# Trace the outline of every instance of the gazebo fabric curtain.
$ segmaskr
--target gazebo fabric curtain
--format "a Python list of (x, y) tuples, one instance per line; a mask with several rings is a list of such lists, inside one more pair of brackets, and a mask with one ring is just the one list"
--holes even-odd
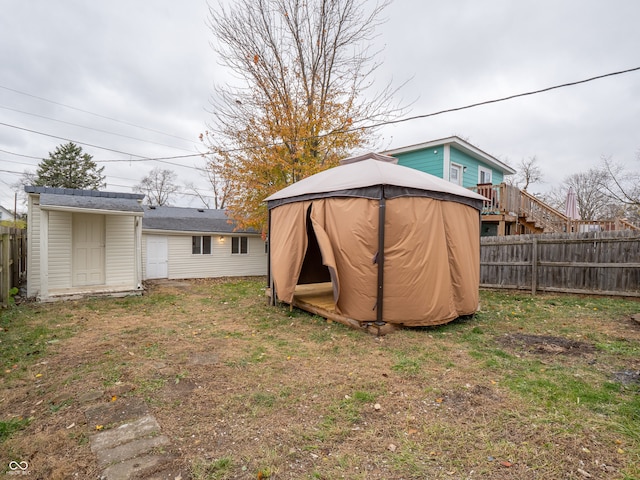
[[(384, 300), (383, 321), (411, 326), (439, 324), (476, 311), (478, 303), (479, 261), (479, 214), (477, 210), (464, 204), (423, 197), (400, 197), (387, 200), (385, 228)], [(322, 263), (328, 267), (331, 274), (337, 313), (359, 321), (374, 321), (376, 317), (377, 276), (378, 200), (363, 198), (325, 198), (316, 200), (285, 204), (271, 210), (272, 231), (270, 240), (272, 273), (278, 298), (288, 303), (292, 301), (307, 247), (306, 211), (311, 205), (311, 221), (322, 255)]]

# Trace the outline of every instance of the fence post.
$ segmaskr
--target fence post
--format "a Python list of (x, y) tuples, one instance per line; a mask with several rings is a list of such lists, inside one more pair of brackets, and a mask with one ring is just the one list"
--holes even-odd
[(538, 273), (537, 275), (538, 259), (538, 240), (535, 236), (532, 240), (532, 249), (531, 256), (532, 266), (531, 291), (532, 295), (536, 295), (537, 287), (537, 281)]

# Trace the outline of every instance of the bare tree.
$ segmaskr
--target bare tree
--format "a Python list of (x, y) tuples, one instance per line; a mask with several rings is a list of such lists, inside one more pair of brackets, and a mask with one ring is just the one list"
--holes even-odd
[(145, 194), (146, 203), (152, 206), (168, 206), (171, 198), (175, 193), (179, 192), (179, 188), (176, 184), (176, 174), (171, 170), (154, 167), (147, 176), (143, 177), (139, 184), (133, 186), (133, 190)]
[(592, 168), (585, 172), (576, 173), (565, 178), (564, 183), (564, 188), (565, 196), (569, 187), (572, 187), (576, 195), (578, 211), (582, 219), (587, 220), (597, 220), (610, 218), (612, 210), (610, 198), (604, 192), (602, 186), (602, 174), (601, 170)]
[(232, 195), (233, 191), (231, 181), (223, 176), (219, 169), (219, 165), (209, 162), (206, 172), (206, 176), (210, 186), (211, 190), (205, 193), (196, 188), (193, 182), (186, 183), (184, 187), (197, 196), (206, 208), (225, 209), (228, 200)]
[[(601, 181), (601, 186), (606, 195), (614, 202), (620, 204), (623, 210), (633, 213), (637, 216), (640, 214), (640, 170), (628, 171), (621, 165), (614, 162), (610, 157), (602, 156)], [(640, 162), (640, 150), (636, 155), (636, 161)]]
[(266, 214), (263, 199), (270, 194), (305, 177), (335, 165), (352, 150), (372, 144), (373, 130), (362, 128), (390, 118), (403, 112), (391, 102), (396, 91), (389, 84), (377, 93), (372, 92), (374, 74), (380, 66), (370, 48), (376, 29), (382, 22), (380, 17), (389, 0), (374, 3), (363, 0), (237, 0), (231, 8), (218, 4), (215, 9), (210, 6), (209, 27), (218, 41), (214, 46), (221, 63), (234, 73), (241, 84), (218, 86), (212, 100), (213, 114), (208, 141), (211, 154), (211, 167), (228, 182), (234, 195), (226, 200), (230, 214), (240, 227), (250, 226), (265, 230)]
[(542, 172), (539, 166), (537, 157), (535, 155), (526, 159), (522, 158), (516, 167), (517, 173), (513, 177), (509, 177), (508, 182), (512, 185), (516, 186), (522, 190), (527, 191), (530, 185), (541, 182), (543, 177)]

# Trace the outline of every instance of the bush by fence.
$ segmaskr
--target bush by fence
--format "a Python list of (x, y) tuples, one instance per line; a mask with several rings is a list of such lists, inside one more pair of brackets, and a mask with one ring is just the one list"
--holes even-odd
[(6, 307), (9, 303), (11, 289), (20, 285), (26, 279), (26, 231), (19, 229), (0, 226), (0, 307)]
[(539, 291), (626, 296), (640, 297), (640, 233), (632, 231), (614, 231), (571, 234), (526, 235), (499, 237), (482, 237), (481, 242), (481, 267), (480, 282), (482, 287), (529, 290), (534, 294)]

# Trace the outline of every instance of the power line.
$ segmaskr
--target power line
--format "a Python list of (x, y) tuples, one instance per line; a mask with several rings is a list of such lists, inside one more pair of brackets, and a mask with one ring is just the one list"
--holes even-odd
[[(323, 138), (338, 134), (348, 133), (360, 130), (365, 130), (431, 117), (500, 102), (543, 93), (553, 90), (586, 83), (605, 78), (615, 76), (640, 70), (640, 66), (628, 69), (609, 73), (571, 82), (561, 84), (490, 100), (483, 101), (430, 113), (376, 123), (343, 130), (336, 130), (320, 135), (303, 139)], [(79, 144), (130, 156), (139, 157), (135, 159), (124, 160), (116, 159), (95, 161), (100, 163), (121, 162), (156, 161), (187, 168), (204, 171), (204, 169), (168, 162), (168, 160), (194, 157), (199, 156), (204, 157), (208, 153), (202, 153), (162, 157), (146, 157), (88, 143), (73, 140), (1, 122), (0, 125)], [(271, 142), (242, 147), (232, 148), (221, 150), (221, 153), (229, 153), (283, 145), (282, 142)], [(32, 96), (4, 86), (0, 85), (1, 88)]]
[(20, 154), (13, 152), (8, 151), (6, 150), (0, 149), (0, 153), (1, 152), (13, 155), (27, 158), (31, 158), (41, 160), (42, 158), (40, 157), (28, 155)]
[(15, 112), (40, 118), (61, 123), (64, 124), (108, 134), (147, 143), (185, 151), (190, 151), (184, 148), (183, 148), (143, 139), (96, 128), (74, 123), (53, 118), (38, 114), (0, 105), (0, 109), (3, 109)]
[(401, 123), (413, 120), (426, 118), (476, 107), (505, 101), (517, 98), (534, 95), (566, 87), (578, 85), (605, 78), (615, 76), (640, 70), (640, 67), (633, 68), (609, 73), (592, 77), (585, 79), (552, 86), (541, 89), (512, 95), (496, 99), (479, 102), (459, 107), (452, 108), (431, 113), (409, 117), (402, 119), (387, 121), (376, 124), (358, 128), (354, 128), (342, 131), (342, 133), (346, 133), (364, 128), (366, 129), (375, 128), (388, 125)]
[(172, 137), (190, 142), (192, 142), (192, 140), (150, 128), (138, 125), (117, 119), (69, 105), (58, 102), (35, 95), (17, 90), (6, 86), (0, 85), (0, 88), (33, 98), (74, 110), (119, 123), (134, 127)]
[[(495, 103), (503, 102), (517, 98), (539, 94), (558, 89), (586, 83), (605, 78), (624, 74), (640, 70), (640, 66), (629, 69), (613, 72), (584, 79), (552, 86), (532, 91), (510, 95), (505, 97), (473, 103), (463, 106), (451, 108), (430, 113), (393, 120), (389, 120), (369, 125), (340, 130), (336, 130), (312, 137), (303, 138), (303, 140), (309, 140), (323, 138), (338, 134), (342, 134), (377, 128), (384, 126), (402, 123), (414, 120), (427, 118)], [(221, 153), (233, 153), (241, 151), (252, 150), (268, 147), (280, 146), (285, 143), (281, 141), (242, 147), (233, 148), (222, 150)]]
[(157, 161), (159, 162), (197, 170), (204, 170), (199, 168), (167, 161), (164, 159), (174, 159), (194, 157), (204, 155), (199, 153), (197, 154), (173, 156), (156, 158), (151, 158), (114, 149), (84, 142), (73, 140), (66, 138), (18, 126), (0, 122), (0, 125), (32, 133), (70, 142), (77, 144), (91, 147), (125, 155), (139, 157), (138, 159), (108, 160), (95, 160), (96, 163), (119, 162), (144, 161)]

